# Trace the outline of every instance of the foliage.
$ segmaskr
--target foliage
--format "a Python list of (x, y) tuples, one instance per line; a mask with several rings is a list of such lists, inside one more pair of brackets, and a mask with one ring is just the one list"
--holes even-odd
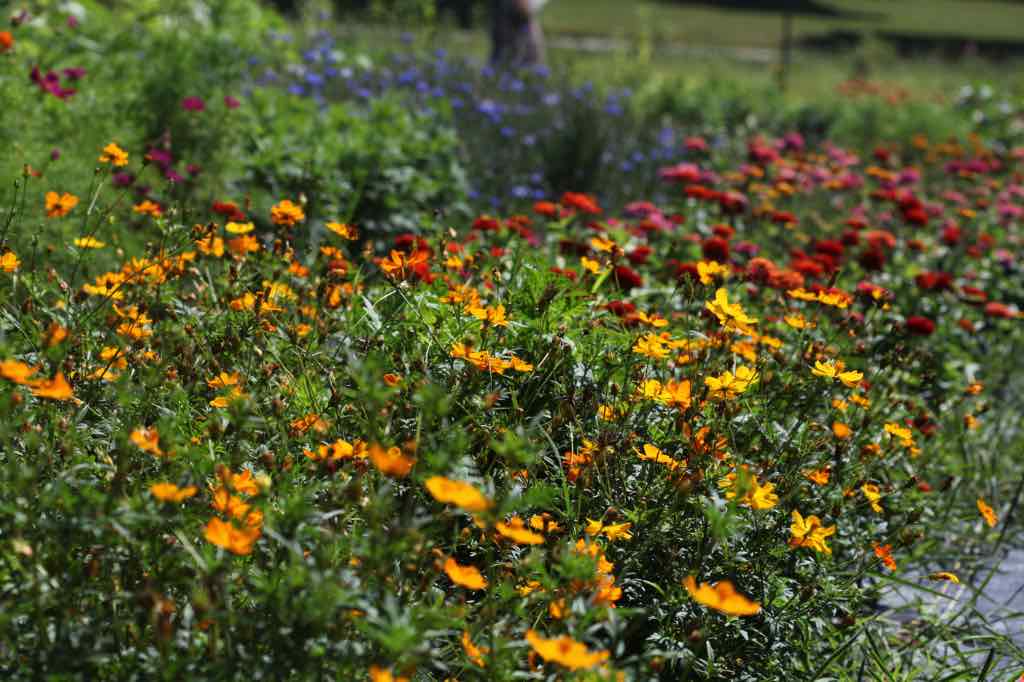
[[(979, 91), (959, 101), (976, 134), (949, 140), (964, 112), (930, 122), (883, 107), (843, 145), (825, 136), (859, 115), (842, 106), (782, 112), (756, 94), (722, 85), (722, 100), (747, 102), (742, 118), (711, 101), (705, 110), (638, 85), (635, 100), (544, 76), (476, 75), (439, 57), (430, 76), (461, 68), (421, 111), (384, 86), (361, 95), (308, 77), (351, 65), (330, 44), (309, 55), (250, 4), (193, 2), (123, 14), (91, 5), (73, 22), (52, 6), (0, 43), (0, 87), (12, 94), (2, 122), (22, 121), (0, 174), (0, 394), (0, 668), (11, 678), (755, 680), (888, 678), (969, 680), (1020, 672), (1024, 659), (980, 599), (1001, 551), (1020, 542), (1022, 380), (1014, 362), (1024, 350), (1020, 112)], [(523, 212), (491, 215), (489, 198), (465, 193), (456, 148), (470, 178), (502, 197), (499, 159), (514, 159), (496, 124), (456, 136), (495, 112), (538, 140), (529, 162), (504, 168), (510, 185), (526, 167), (547, 169), (547, 183), (585, 183), (625, 204), (625, 178), (648, 190), (614, 212), (588, 194), (523, 195)], [(642, 112), (667, 120), (678, 110), (711, 117), (627, 171), (581, 168), (609, 150), (628, 156), (657, 136)], [(261, 71), (275, 64), (279, 79), (254, 88), (247, 71), (209, 52), (244, 44)], [(381, 78), (420, 83), (426, 66), (400, 54)], [(462, 77), (470, 92), (493, 93), (492, 107), (454, 89)], [(576, 100), (515, 109), (553, 92)], [(207, 56), (216, 75), (188, 77)], [(176, 63), (124, 70), (165, 54)], [(201, 19), (214, 6), (238, 13)], [(309, 71), (280, 69), (301, 59)]]

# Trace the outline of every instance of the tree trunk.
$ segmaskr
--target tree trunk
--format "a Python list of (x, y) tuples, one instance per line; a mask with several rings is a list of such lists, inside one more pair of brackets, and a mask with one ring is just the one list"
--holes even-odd
[(544, 62), (543, 34), (537, 13), (543, 3), (536, 0), (491, 0), (492, 20), (492, 42), (491, 65), (499, 67), (509, 67), (513, 68), (540, 64)]

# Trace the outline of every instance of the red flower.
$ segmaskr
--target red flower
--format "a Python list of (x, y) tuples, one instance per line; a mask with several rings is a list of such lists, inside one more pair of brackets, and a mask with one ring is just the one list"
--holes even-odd
[(472, 225), (472, 229), (483, 231), (496, 231), (500, 229), (500, 223), (498, 219), (484, 215), (485, 216), (480, 216), (475, 219)]
[(559, 212), (559, 207), (554, 203), (546, 201), (539, 201), (534, 204), (533, 209), (537, 214), (551, 218), (557, 217)]
[(721, 237), (716, 237), (709, 238), (702, 243), (702, 251), (705, 259), (716, 261), (720, 263), (727, 263), (730, 259), (730, 253), (729, 242)]
[(627, 253), (627, 257), (632, 264), (637, 266), (645, 264), (653, 250), (653, 249), (647, 246), (639, 246)]
[(561, 201), (562, 205), (568, 207), (573, 208), (584, 213), (595, 215), (601, 214), (602, 210), (594, 197), (581, 193), (567, 192), (562, 195)]
[(912, 316), (907, 318), (906, 323), (907, 330), (911, 333), (918, 335), (925, 336), (931, 335), (935, 330), (935, 323), (931, 320), (927, 318), (919, 316)]
[(874, 247), (870, 247), (860, 254), (858, 261), (865, 270), (872, 271), (877, 271), (884, 268), (886, 261), (886, 254), (882, 249)]
[(614, 270), (614, 276), (617, 283), (623, 290), (628, 291), (632, 289), (643, 285), (643, 281), (640, 275), (630, 268), (624, 265), (619, 265)]
[(952, 225), (947, 227), (943, 230), (941, 238), (944, 244), (950, 246), (954, 246), (958, 244), (961, 238), (961, 232), (959, 227), (955, 225)]
[(996, 318), (1009, 319), (1016, 317), (1017, 315), (1010, 307), (1002, 303), (996, 302), (989, 302), (984, 306), (984, 311), (987, 316)]

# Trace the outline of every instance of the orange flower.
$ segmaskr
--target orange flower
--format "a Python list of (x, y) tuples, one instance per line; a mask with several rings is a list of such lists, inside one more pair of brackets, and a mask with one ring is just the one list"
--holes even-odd
[(379, 444), (372, 444), (369, 449), (368, 454), (375, 467), (384, 474), (392, 477), (403, 478), (407, 476), (416, 462), (415, 458), (406, 457), (398, 447), (392, 447), (385, 451)]
[(261, 535), (261, 528), (257, 525), (250, 525), (240, 529), (232, 523), (213, 517), (204, 528), (204, 537), (211, 543), (227, 550), (237, 555), (247, 555), (251, 553), (255, 542)]
[(358, 238), (358, 233), (356, 229), (350, 225), (343, 223), (333, 222), (329, 222), (325, 225), (327, 229), (347, 240), (354, 240)]
[(875, 555), (880, 559), (888, 569), (894, 572), (897, 570), (897, 565), (891, 554), (891, 544), (881, 545), (877, 543), (873, 543), (873, 550)]
[(163, 502), (179, 503), (195, 495), (198, 492), (196, 486), (188, 486), (181, 488), (172, 483), (164, 482), (153, 484), (150, 488), (150, 492), (154, 497)]
[(128, 164), (128, 153), (120, 147), (116, 143), (112, 142), (104, 148), (102, 153), (98, 160), (103, 163), (111, 163), (115, 166), (122, 167)]
[(14, 252), (10, 251), (4, 251), (0, 256), (0, 271), (7, 273), (12, 273), (18, 270), (20, 264), (20, 260)]
[(516, 543), (528, 545), (541, 544), (544, 542), (544, 536), (529, 530), (523, 520), (519, 516), (514, 516), (507, 522), (498, 522), (495, 527), (499, 535)]
[(486, 588), (488, 583), (477, 568), (473, 566), (463, 566), (458, 564), (453, 558), (449, 557), (444, 564), (444, 570), (453, 583), (472, 590), (482, 590)]
[(841, 422), (835, 421), (832, 426), (832, 431), (837, 439), (846, 439), (850, 437), (852, 433), (852, 431), (849, 426)]
[(273, 224), (281, 226), (292, 227), (298, 223), (304, 221), (306, 217), (302, 208), (289, 200), (283, 200), (271, 208), (271, 217)]
[(461, 639), (461, 643), (468, 658), (476, 665), (482, 668), (487, 666), (483, 656), (489, 652), (489, 649), (485, 647), (477, 647), (472, 641), (468, 631), (463, 631)]
[(159, 204), (149, 200), (145, 200), (133, 207), (133, 212), (137, 214), (148, 215), (152, 217), (157, 218), (161, 216), (163, 211)]
[(0, 53), (8, 51), (13, 48), (15, 42), (11, 33), (7, 31), (0, 31)]
[(978, 498), (976, 503), (979, 511), (989, 527), (994, 527), (998, 524), (998, 519), (994, 511), (982, 498)]
[(448, 504), (452, 504), (468, 512), (480, 512), (489, 508), (493, 503), (476, 488), (470, 484), (464, 482), (453, 480), (440, 476), (432, 476), (425, 481), (425, 485), (430, 493), (437, 501)]
[(409, 682), (409, 678), (402, 676), (394, 676), (390, 670), (382, 668), (376, 665), (371, 665), (369, 669), (370, 682)]
[(576, 641), (569, 636), (547, 639), (538, 635), (533, 629), (526, 631), (526, 639), (537, 654), (546, 661), (557, 663), (571, 670), (589, 669), (608, 660), (610, 656), (609, 651), (591, 651), (582, 643)]
[(46, 215), (51, 218), (62, 217), (68, 214), (79, 202), (78, 197), (69, 193), (58, 194), (52, 191), (45, 194), (45, 203)]
[(712, 585), (705, 583), (696, 584), (694, 575), (684, 579), (683, 584), (689, 593), (697, 602), (727, 615), (736, 616), (747, 616), (754, 615), (760, 612), (761, 608), (760, 604), (749, 599), (738, 592), (730, 581), (724, 580)]
[(30, 385), (37, 381), (30, 378), (38, 371), (38, 367), (32, 367), (25, 363), (14, 360), (0, 361), (0, 377), (21, 385)]
[(56, 400), (70, 400), (74, 398), (73, 390), (66, 380), (62, 372), (58, 371), (52, 379), (36, 381), (29, 385), (34, 396)]
[(156, 427), (139, 427), (130, 434), (130, 440), (142, 450), (156, 456), (163, 456), (165, 453), (161, 449), (159, 445), (159, 435)]

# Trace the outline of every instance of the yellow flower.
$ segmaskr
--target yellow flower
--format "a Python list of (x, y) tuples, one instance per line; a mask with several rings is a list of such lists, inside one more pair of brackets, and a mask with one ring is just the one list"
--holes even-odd
[(209, 521), (204, 530), (204, 536), (208, 541), (237, 555), (247, 555), (252, 552), (254, 544), (261, 534), (261, 529), (259, 525), (250, 525), (240, 528), (231, 522), (215, 517)]
[(98, 249), (106, 246), (105, 242), (103, 242), (91, 236), (85, 236), (73, 240), (73, 242), (76, 247), (90, 249)]
[(665, 454), (658, 448), (652, 444), (645, 444), (643, 447), (643, 452), (636, 450), (639, 459), (666, 465), (671, 471), (686, 465), (686, 460), (678, 461)]
[(944, 571), (931, 573), (928, 578), (934, 581), (947, 581), (956, 584), (961, 584), (958, 576), (953, 573)]
[(508, 327), (508, 322), (505, 315), (505, 309), (503, 305), (499, 305), (495, 307), (487, 306), (486, 308), (477, 306), (467, 308), (467, 310), (472, 316), (492, 326)]
[(728, 292), (724, 287), (717, 290), (714, 300), (705, 303), (705, 308), (714, 314), (721, 324), (729, 328), (745, 331), (750, 331), (750, 325), (756, 324), (758, 320), (747, 315), (739, 303), (730, 303), (728, 299)]
[(884, 431), (897, 438), (902, 441), (906, 441), (911, 440), (912, 442), (913, 436), (912, 431), (908, 428), (897, 423), (885, 423), (884, 427)]
[(289, 200), (283, 200), (271, 208), (271, 220), (276, 225), (290, 227), (305, 220), (305, 215), (303, 209)]
[(601, 521), (594, 520), (587, 518), (588, 524), (585, 530), (587, 535), (592, 535), (603, 534), (611, 541), (622, 539), (627, 540), (632, 539), (632, 535), (631, 531), (632, 523), (628, 522), (617, 524), (605, 524)]
[(104, 147), (101, 155), (98, 160), (100, 163), (110, 163), (117, 167), (122, 167), (128, 164), (128, 155), (126, 151), (121, 149), (116, 143), (112, 142)]
[(172, 483), (163, 482), (154, 484), (150, 486), (150, 492), (154, 497), (163, 502), (179, 503), (195, 495), (197, 491), (196, 486), (188, 486), (181, 488)]
[(727, 371), (717, 377), (711, 376), (705, 377), (704, 381), (709, 390), (709, 398), (714, 399), (732, 399), (743, 393), (753, 384), (759, 380), (759, 376), (756, 370), (745, 366), (739, 366), (736, 370), (735, 376), (732, 372)]
[(255, 228), (252, 222), (243, 223), (233, 222), (228, 222), (225, 227), (226, 232), (231, 234), (242, 235), (252, 232)]
[(831, 555), (833, 550), (826, 544), (826, 539), (836, 533), (836, 526), (824, 527), (819, 517), (812, 515), (805, 518), (796, 510), (792, 510), (791, 538), (789, 543), (791, 547), (806, 547), (815, 551)]
[(989, 527), (994, 527), (998, 524), (998, 519), (994, 511), (982, 498), (978, 498), (976, 503), (979, 511)]
[(526, 639), (537, 654), (546, 661), (557, 663), (571, 670), (581, 670), (591, 668), (608, 660), (610, 656), (609, 651), (591, 651), (583, 644), (567, 636), (550, 639), (543, 638), (530, 628), (526, 633)]
[(453, 558), (449, 557), (444, 564), (444, 570), (453, 583), (471, 590), (482, 590), (486, 588), (488, 583), (477, 568), (473, 566), (463, 566), (458, 564)]
[(812, 375), (819, 376), (831, 379), (838, 379), (846, 386), (850, 388), (855, 388), (863, 378), (863, 373), (858, 371), (844, 371), (843, 363), (829, 360), (829, 362), (816, 361), (815, 366), (812, 370)]
[(45, 198), (45, 207), (47, 217), (54, 218), (62, 217), (66, 215), (79, 203), (79, 199), (75, 195), (68, 193), (59, 194), (55, 192), (51, 191), (46, 193)]
[(784, 316), (784, 322), (791, 327), (797, 329), (812, 329), (816, 326), (814, 323), (807, 320), (801, 315), (797, 314)]
[(6, 273), (12, 273), (18, 270), (20, 264), (20, 260), (14, 252), (10, 251), (4, 251), (0, 256), (0, 270)]
[(373, 444), (369, 447), (368, 456), (375, 467), (385, 475), (397, 478), (403, 478), (408, 476), (417, 459), (405, 456), (398, 447), (391, 447), (385, 451), (379, 444)]
[(590, 241), (590, 246), (600, 252), (607, 252), (611, 253), (616, 251), (618, 247), (614, 241), (603, 237), (593, 237)]
[[(758, 480), (757, 475), (749, 473), (745, 469), (741, 469), (741, 473), (732, 472), (719, 481), (719, 487), (730, 491), (726, 493), (726, 499), (733, 499), (738, 496), (737, 489), (743, 494), (739, 498), (739, 503), (756, 510), (767, 510), (775, 506), (779, 500), (778, 496), (774, 491), (774, 484), (769, 482), (761, 485)], [(739, 479), (739, 486), (736, 485)]]
[(601, 272), (601, 266), (599, 262), (595, 260), (588, 258), (584, 256), (580, 258), (581, 265), (584, 269), (596, 275)]
[(344, 223), (334, 222), (328, 222), (325, 227), (332, 232), (347, 240), (354, 240), (358, 238), (358, 234), (356, 229), (350, 225)]
[(430, 493), (437, 501), (448, 504), (452, 504), (468, 512), (481, 512), (491, 507), (493, 503), (476, 488), (470, 484), (464, 482), (452, 480), (441, 476), (433, 476), (425, 480), (425, 486)]
[(866, 483), (861, 486), (861, 491), (868, 500), (873, 511), (877, 513), (882, 513), (883, 509), (879, 501), (882, 497), (878, 486), (870, 483)]
[(697, 266), (699, 279), (702, 284), (707, 285), (713, 284), (717, 276), (726, 279), (730, 275), (730, 271), (728, 267), (715, 261), (698, 261)]
[(534, 532), (529, 530), (521, 518), (517, 516), (513, 516), (508, 522), (500, 522), (496, 523), (495, 528), (499, 535), (515, 543), (529, 545), (541, 544), (545, 541), (543, 535)]
[(633, 352), (654, 359), (662, 359), (667, 357), (669, 353), (666, 343), (666, 339), (659, 335), (652, 333), (648, 333), (636, 341), (632, 349)]
[(697, 584), (694, 576), (689, 576), (682, 581), (684, 586), (694, 600), (703, 605), (730, 616), (748, 616), (758, 614), (761, 610), (760, 604), (749, 599), (735, 590), (734, 586), (729, 580), (724, 580), (712, 585), (705, 583)]
[(813, 293), (799, 287), (798, 289), (788, 290), (787, 293), (791, 298), (804, 301), (813, 301), (817, 300), (817, 296)]

